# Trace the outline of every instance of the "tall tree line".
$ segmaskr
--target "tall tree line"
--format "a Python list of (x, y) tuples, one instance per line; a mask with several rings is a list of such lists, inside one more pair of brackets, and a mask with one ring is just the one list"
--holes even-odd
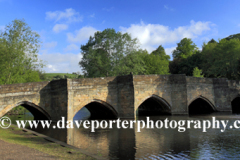
[(166, 54), (164, 49), (161, 45), (155, 50), (149, 53), (145, 50), (139, 49), (139, 44), (137, 39), (133, 39), (130, 34), (126, 33), (117, 32), (113, 29), (105, 29), (104, 31), (95, 33), (93, 37), (90, 37), (88, 43), (81, 46), (81, 52), (83, 57), (79, 64), (83, 71), (85, 77), (100, 77), (124, 75), (131, 73), (136, 74), (186, 74), (187, 76), (234, 79), (240, 79), (240, 75), (239, 71), (240, 67), (240, 34), (231, 35), (228, 37), (219, 40), (218, 42), (213, 39), (208, 42), (203, 44), (201, 51), (192, 40), (188, 38), (184, 38), (178, 43), (176, 48), (173, 52), (173, 60), (170, 62), (170, 56)]
[[(186, 38), (182, 39), (180, 43), (178, 43), (178, 47), (173, 52), (173, 60), (169, 63), (170, 74), (185, 74), (188, 76), (192, 76), (195, 68), (199, 69), (204, 77), (215, 78), (226, 78), (230, 79), (239, 80), (240, 78), (240, 38), (240, 34), (235, 34), (219, 40), (218, 42), (213, 39), (208, 42), (203, 44), (202, 49), (203, 50), (199, 50), (196, 46), (191, 40)], [(188, 50), (182, 50), (181, 48), (182, 44), (186, 44), (184, 48)], [(184, 41), (188, 41), (188, 43), (184, 43)]]

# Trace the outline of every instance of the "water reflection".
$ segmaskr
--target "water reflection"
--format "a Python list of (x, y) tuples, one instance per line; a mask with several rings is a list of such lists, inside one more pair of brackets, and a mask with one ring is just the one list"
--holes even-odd
[[(222, 132), (218, 129), (208, 129), (205, 134), (201, 129), (188, 129), (184, 132), (180, 132), (176, 129), (143, 129), (138, 133), (135, 125), (135, 129), (117, 129), (115, 125), (112, 129), (96, 129), (96, 132), (92, 132), (88, 129), (81, 128), (68, 131), (68, 134), (73, 134), (70, 143), (75, 146), (85, 150), (93, 154), (111, 159), (212, 159), (239, 159), (240, 141), (240, 133), (239, 129), (231, 129), (229, 128)], [(150, 119), (155, 121), (158, 120), (163, 120), (167, 118), (170, 120), (212, 120), (212, 116), (215, 116), (219, 120), (229, 120), (229, 124), (236, 120), (240, 119), (240, 116), (231, 114), (227, 115), (219, 114), (213, 113), (215, 114), (200, 116), (151, 116)], [(37, 130), (37, 131), (62, 141), (66, 142), (67, 133), (66, 130), (47, 129)], [(80, 113), (75, 119), (79, 119), (87, 117), (85, 113)], [(145, 120), (145, 117), (137, 117), (140, 119)]]

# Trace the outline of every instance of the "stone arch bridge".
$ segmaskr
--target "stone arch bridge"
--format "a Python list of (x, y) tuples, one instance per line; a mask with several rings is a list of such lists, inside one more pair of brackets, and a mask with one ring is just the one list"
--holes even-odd
[(13, 108), (19, 105), (26, 107), (32, 113), (36, 119), (47, 119), (58, 120), (66, 116), (68, 120), (72, 120), (74, 116), (81, 108), (86, 107), (90, 112), (92, 117), (97, 118), (134, 118), (137, 113), (145, 114), (150, 114), (154, 113), (161, 114), (185, 114), (202, 112), (207, 111), (234, 111), (239, 112), (240, 96), (240, 85), (239, 81), (223, 79), (202, 78), (190, 77), (183, 75), (128, 75), (124, 76), (97, 78), (68, 79), (49, 81), (51, 82), (40, 82), (5, 85), (0, 85), (0, 118)]

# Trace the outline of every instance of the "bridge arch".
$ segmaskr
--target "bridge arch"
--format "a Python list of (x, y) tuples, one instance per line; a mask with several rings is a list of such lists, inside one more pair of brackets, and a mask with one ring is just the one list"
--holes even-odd
[(90, 119), (114, 119), (118, 118), (118, 112), (115, 110), (113, 106), (108, 103), (98, 99), (93, 99), (93, 100), (89, 102), (89, 103), (84, 106), (83, 106), (77, 110), (74, 114), (74, 118), (78, 112), (84, 107), (89, 111), (91, 115), (90, 114)]
[(215, 107), (212, 102), (205, 97), (201, 96), (199, 96), (195, 98), (189, 103), (188, 107), (188, 111), (189, 115), (196, 114), (206, 114), (211, 113), (217, 111)]
[(240, 96), (235, 97), (231, 102), (232, 112), (233, 113), (240, 113)]
[(152, 95), (144, 99), (136, 109), (136, 111), (139, 116), (156, 115), (163, 115), (167, 114), (170, 115), (171, 113), (171, 105), (163, 98), (156, 95)]
[[(13, 109), (14, 108), (18, 106), (22, 106), (28, 110), (34, 117), (34, 120), (51, 120), (51, 117), (46, 110), (39, 106), (31, 102), (27, 101), (21, 101), (17, 103), (10, 107), (6, 107), (3, 111), (2, 113), (6, 113)], [(2, 116), (4, 115), (0, 115), (0, 117)]]

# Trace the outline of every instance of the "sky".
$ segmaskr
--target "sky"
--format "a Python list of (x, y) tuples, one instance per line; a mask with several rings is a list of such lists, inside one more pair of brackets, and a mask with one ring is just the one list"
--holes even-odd
[(150, 53), (160, 45), (164, 47), (167, 54), (171, 56), (178, 43), (184, 38), (191, 38), (200, 50), (204, 42), (207, 42), (213, 38), (216, 40), (224, 38), (230, 35), (240, 33), (240, 1), (238, 0), (145, 0), (84, 0), (86, 1), (75, 0), (0, 0), (0, 30), (3, 30), (5, 26), (15, 19), (24, 19), (29, 26), (41, 36), (41, 47), (38, 54), (39, 58), (44, 61), (46, 65), (43, 69), (46, 73), (64, 73), (81, 72), (81, 68), (78, 64), (82, 57), (80, 47), (86, 44), (90, 36), (93, 36), (96, 31), (102, 31), (108, 28), (114, 28), (117, 32), (128, 33), (134, 38), (138, 38), (141, 48), (146, 50)]

